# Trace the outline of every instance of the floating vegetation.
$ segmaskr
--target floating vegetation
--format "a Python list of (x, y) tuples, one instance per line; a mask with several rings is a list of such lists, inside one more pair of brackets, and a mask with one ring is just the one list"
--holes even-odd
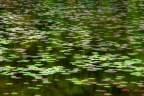
[(137, 95), (138, 96), (143, 96), (144, 89), (143, 91), (144, 83), (143, 85), (144, 67), (144, 34), (143, 36), (144, 24), (143, 9), (144, 3), (142, 0), (138, 2), (136, 1), (122, 1), (118, 0), (114, 1), (110, 0), (70, 0), (36, 0), (24, 0), (22, 1), (15, 0), (4, 2), (0, 1), (0, 76), (2, 84), (0, 86), (1, 90), (0, 95), (38, 96), (54, 96), (59, 94), (59, 96), (67, 96), (76, 95), (85, 96), (86, 92), (93, 96), (117, 96), (117, 94), (129, 96)]

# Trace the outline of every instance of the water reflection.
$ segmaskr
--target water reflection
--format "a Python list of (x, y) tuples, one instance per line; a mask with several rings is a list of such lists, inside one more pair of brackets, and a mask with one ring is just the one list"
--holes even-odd
[[(0, 61), (1, 65), (0, 70), (1, 75), (0, 76), (2, 84), (0, 86), (0, 94), (5, 95), (32, 96), (70, 96), (84, 96), (88, 94), (92, 96), (96, 96), (111, 95), (116, 96), (118, 93), (121, 96), (141, 96), (143, 92), (143, 54), (143, 44), (142, 23), (143, 17), (138, 14), (141, 14), (140, 8), (130, 10), (131, 6), (129, 1), (125, 1), (117, 0), (113, 1), (109, 0), (99, 0), (98, 4), (95, 0), (85, 1), (73, 0), (73, 3), (70, 3), (65, 0), (63, 2), (55, 0), (47, 1), (22, 1), (15, 0), (11, 1), (6, 1), (1, 4), (5, 6), (1, 8), (0, 21), (0, 35), (1, 39), (0, 44)], [(132, 11), (136, 13), (135, 15), (131, 15)], [(140, 4), (134, 3), (133, 4), (137, 6)], [(134, 31), (138, 34), (133, 33)]]

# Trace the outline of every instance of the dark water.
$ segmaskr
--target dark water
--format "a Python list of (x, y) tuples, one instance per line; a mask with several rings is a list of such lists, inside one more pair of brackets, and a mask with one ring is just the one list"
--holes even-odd
[(0, 83), (0, 96), (55, 96), (117, 96), (144, 96), (144, 33), (144, 2), (142, 1), (104, 0), (73, 0), (69, 1), (65, 0), (61, 1), (53, 0), (9, 0), (5, 1), (0, 1)]

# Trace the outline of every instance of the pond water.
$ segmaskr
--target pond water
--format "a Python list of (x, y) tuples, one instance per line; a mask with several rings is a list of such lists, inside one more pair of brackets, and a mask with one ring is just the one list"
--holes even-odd
[(0, 1), (0, 83), (0, 96), (88, 96), (144, 96), (144, 1), (140, 0), (139, 1), (133, 0), (83, 0), (37, 0), (9, 0), (5, 1)]

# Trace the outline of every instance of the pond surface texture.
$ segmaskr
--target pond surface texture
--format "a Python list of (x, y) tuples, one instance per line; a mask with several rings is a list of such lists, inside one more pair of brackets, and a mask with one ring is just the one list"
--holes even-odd
[(144, 0), (58, 0), (0, 0), (0, 96), (144, 96)]

